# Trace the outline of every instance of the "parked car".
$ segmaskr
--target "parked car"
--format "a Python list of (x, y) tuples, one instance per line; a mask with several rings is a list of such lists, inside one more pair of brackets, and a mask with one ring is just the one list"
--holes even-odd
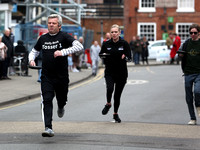
[[(151, 42), (149, 46), (148, 45), (149, 51), (149, 59), (156, 59), (157, 62), (161, 62), (165, 63), (170, 62), (171, 58), (170, 59), (170, 54), (171, 50), (169, 49), (168, 48), (166, 44), (166, 40), (156, 40), (158, 41)], [(178, 59), (178, 55), (176, 55), (175, 58), (176, 61)]]
[(166, 44), (166, 40), (156, 40), (158, 41), (150, 42), (150, 43), (148, 47), (149, 53), (149, 57), (147, 58), (152, 59), (157, 59), (157, 55), (161, 53), (159, 52), (162, 51), (165, 53), (166, 52), (167, 53), (169, 51)]

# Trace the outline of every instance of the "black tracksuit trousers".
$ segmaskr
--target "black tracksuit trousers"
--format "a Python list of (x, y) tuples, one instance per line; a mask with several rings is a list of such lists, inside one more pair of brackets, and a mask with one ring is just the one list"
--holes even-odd
[(120, 100), (122, 92), (126, 83), (126, 78), (125, 80), (115, 79), (114, 77), (107, 75), (105, 77), (106, 84), (107, 94), (106, 92), (107, 99), (107, 103), (110, 103), (112, 98), (113, 90), (114, 92), (114, 113), (118, 113), (118, 111), (120, 104)]
[(59, 108), (63, 108), (66, 104), (67, 100), (68, 88), (69, 79), (66, 77), (61, 79), (55, 78), (49, 78), (43, 75), (42, 74), (41, 81), (41, 85), (42, 109), (42, 115), (45, 126), (52, 129), (52, 125), (53, 107), (53, 100), (54, 96), (56, 96), (57, 102)]

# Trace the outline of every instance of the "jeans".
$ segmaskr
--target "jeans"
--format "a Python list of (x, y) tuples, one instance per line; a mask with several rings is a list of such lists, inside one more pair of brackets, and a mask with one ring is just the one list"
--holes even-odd
[(196, 107), (200, 107), (200, 74), (191, 74), (189, 75), (185, 75), (185, 85), (186, 99), (186, 103), (187, 103), (190, 116), (191, 120), (196, 120), (195, 112), (194, 107), (194, 103)]
[(139, 64), (140, 60), (140, 53), (139, 52), (135, 52), (135, 57), (134, 61), (135, 59), (135, 64)]

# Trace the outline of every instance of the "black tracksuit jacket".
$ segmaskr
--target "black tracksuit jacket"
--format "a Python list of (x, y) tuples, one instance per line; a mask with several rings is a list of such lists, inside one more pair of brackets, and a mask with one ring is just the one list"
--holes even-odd
[[(115, 44), (112, 39), (107, 41), (103, 43), (101, 50), (99, 54), (107, 53), (111, 55), (107, 56), (104, 58), (105, 70), (105, 76), (109, 75), (110, 76), (117, 80), (126, 80), (128, 76), (127, 64), (127, 60), (131, 60), (131, 50), (129, 45), (127, 41), (123, 40), (120, 36), (119, 41), (118, 40)], [(124, 53), (126, 57), (123, 59), (121, 58)]]

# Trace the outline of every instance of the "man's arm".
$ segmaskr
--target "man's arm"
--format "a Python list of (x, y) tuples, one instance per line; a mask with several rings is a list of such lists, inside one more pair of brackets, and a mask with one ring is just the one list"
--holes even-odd
[(65, 56), (79, 51), (83, 50), (83, 46), (78, 40), (74, 40), (72, 43), (72, 47), (66, 48), (67, 49), (63, 49), (60, 51), (58, 50), (54, 52), (54, 56), (55, 58), (59, 56)]
[(32, 66), (36, 66), (35, 61), (34, 61), (37, 56), (38, 56), (40, 52), (36, 50), (33, 48), (29, 54), (29, 64)]

